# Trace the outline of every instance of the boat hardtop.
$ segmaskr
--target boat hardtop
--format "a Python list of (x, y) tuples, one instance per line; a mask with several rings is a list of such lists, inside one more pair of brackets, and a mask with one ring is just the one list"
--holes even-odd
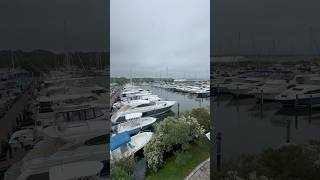
[(110, 150), (112, 151), (116, 149), (125, 144), (129, 143), (131, 139), (130, 134), (130, 133), (126, 131), (121, 133), (120, 133), (114, 136), (111, 136), (110, 145)]
[(131, 120), (135, 119), (140, 118), (142, 117), (142, 113), (140, 112), (136, 113), (126, 114), (125, 117), (126, 120)]

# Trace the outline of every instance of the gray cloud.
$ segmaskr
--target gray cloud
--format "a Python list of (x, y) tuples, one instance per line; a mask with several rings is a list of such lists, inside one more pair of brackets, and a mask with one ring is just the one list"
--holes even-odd
[(64, 49), (64, 21), (66, 21), (67, 27), (67, 46), (70, 51), (75, 50), (77, 51), (82, 50), (86, 51), (105, 50), (109, 47), (107, 45), (109, 32), (108, 21), (109, 9), (107, 1), (103, 0), (17, 0), (1, 0), (0, 3), (0, 49), (19, 49), (26, 50), (43, 49), (61, 51)]
[[(317, 54), (320, 50), (316, 48), (319, 38), (320, 22), (318, 18), (320, 14), (320, 1), (316, 0), (307, 0), (303, 1), (299, 0), (214, 0), (211, 9), (214, 18), (211, 19), (213, 24), (212, 32), (214, 41), (214, 47), (212, 50), (215, 54), (228, 53), (262, 53), (303, 54)], [(240, 46), (239, 44), (238, 35), (240, 32)], [(310, 28), (312, 29), (310, 34)]]
[(209, 78), (210, 28), (210, 11), (209, 0), (156, 0), (152, 1), (148, 0), (111, 0), (110, 25), (111, 76), (156, 77), (167, 77), (167, 68), (168, 70), (168, 76), (176, 78)]

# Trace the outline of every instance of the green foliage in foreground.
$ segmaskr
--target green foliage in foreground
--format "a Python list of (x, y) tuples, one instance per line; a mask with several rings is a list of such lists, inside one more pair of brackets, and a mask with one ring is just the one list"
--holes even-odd
[(161, 180), (165, 179), (168, 180), (172, 180), (183, 179), (191, 173), (193, 169), (208, 158), (209, 158), (210, 153), (210, 149), (209, 140), (204, 137), (203, 137), (191, 144), (189, 149), (185, 151), (179, 151), (174, 154), (170, 159), (168, 159), (164, 166), (155, 173), (149, 173), (146, 178), (148, 180)]
[(165, 153), (169, 153), (174, 151), (174, 147), (180, 146), (183, 152), (190, 147), (190, 143), (196, 139), (204, 135), (204, 130), (195, 118), (187, 114), (182, 114), (179, 118), (173, 117), (168, 117), (156, 125), (155, 130), (153, 137), (149, 143), (145, 146), (144, 151), (144, 155), (146, 159), (149, 169), (155, 172), (161, 167), (163, 166), (165, 161), (164, 157)]
[(124, 158), (118, 161), (112, 163), (111, 166), (111, 179), (116, 180), (133, 180), (134, 178), (134, 167), (135, 161), (133, 156), (128, 157), (130, 158)]
[(205, 132), (209, 132), (210, 130), (210, 115), (208, 109), (203, 107), (199, 107), (201, 108), (195, 108), (191, 110), (190, 115), (195, 118), (196, 118), (198, 122), (205, 131)]
[(219, 179), (228, 180), (235, 179), (235, 177), (240, 180), (250, 179), (251, 180), (265, 180), (269, 179), (278, 180), (320, 180), (320, 147), (319, 143), (310, 143), (308, 144), (303, 144), (297, 145), (293, 144), (285, 145), (275, 149), (269, 149), (260, 154), (256, 155), (244, 155), (235, 160), (230, 160), (224, 163), (223, 170), (221, 173), (213, 172), (214, 179)]

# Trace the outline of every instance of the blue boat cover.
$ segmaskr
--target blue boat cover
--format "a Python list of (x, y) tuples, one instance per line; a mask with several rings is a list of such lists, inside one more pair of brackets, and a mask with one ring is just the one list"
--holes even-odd
[(127, 132), (123, 132), (118, 134), (114, 136), (111, 136), (110, 145), (111, 152), (112, 151), (116, 149), (121, 146), (121, 145), (126, 144), (131, 140), (129, 132), (125, 131)]

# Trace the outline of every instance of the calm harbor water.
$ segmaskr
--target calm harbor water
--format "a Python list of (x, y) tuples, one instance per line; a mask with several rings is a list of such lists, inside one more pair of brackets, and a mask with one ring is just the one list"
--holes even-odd
[(309, 109), (293, 109), (283, 108), (278, 102), (265, 102), (261, 109), (261, 104), (256, 102), (254, 98), (237, 99), (232, 97), (232, 95), (221, 95), (212, 105), (214, 116), (214, 123), (217, 131), (222, 132), (222, 152), (224, 158), (234, 158), (244, 153), (257, 153), (261, 152), (267, 148), (274, 147), (286, 143), (288, 136), (291, 143), (305, 143), (311, 140), (320, 140), (320, 109), (314, 109), (310, 112)]

